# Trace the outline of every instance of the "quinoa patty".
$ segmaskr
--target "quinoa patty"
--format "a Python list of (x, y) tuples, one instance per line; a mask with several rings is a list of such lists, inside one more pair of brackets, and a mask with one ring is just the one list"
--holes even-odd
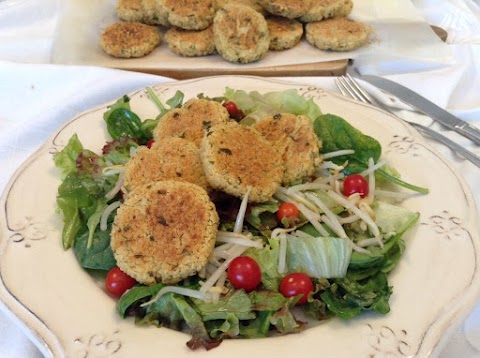
[(214, 0), (214, 6), (216, 11), (228, 4), (232, 4), (231, 3), (244, 5), (252, 7), (255, 10), (263, 15), (267, 15), (269, 13), (259, 4), (258, 4), (256, 0)]
[(265, 56), (269, 49), (270, 40), (269, 36), (267, 23), (263, 15), (246, 5), (228, 4), (216, 12), (213, 25), (214, 37), (215, 46), (218, 52), (226, 61), (237, 63), (249, 63), (259, 60)]
[(267, 10), (271, 14), (292, 19), (302, 16), (307, 13), (311, 6), (312, 0), (257, 0), (258, 3)]
[(144, 18), (144, 10), (142, 4), (142, 0), (118, 0), (116, 4), (116, 11), (117, 15), (121, 20), (129, 22), (143, 22)]
[(307, 13), (301, 17), (300, 16), (300, 21), (307, 22), (321, 21), (321, 20), (330, 18), (339, 17), (343, 17), (347, 16), (351, 13), (353, 6), (352, 0), (313, 0), (313, 5)]
[(231, 195), (242, 198), (250, 187), (252, 188), (249, 198), (250, 202), (262, 202), (270, 199), (280, 184), (284, 169), (283, 161), (279, 152), (264, 138), (255, 129), (241, 125), (235, 122), (230, 122), (212, 127), (203, 139), (200, 150), (200, 155), (208, 182), (212, 188), (223, 191)]
[(111, 245), (117, 264), (121, 270), (141, 283), (149, 285), (159, 281), (165, 284), (174, 284), (198, 272), (207, 264), (208, 258), (214, 248), (219, 218), (214, 206), (205, 190), (194, 184), (184, 182), (168, 181), (159, 181), (135, 188), (126, 198), (124, 202), (117, 211), (112, 228), (111, 237)]
[(308, 117), (301, 115), (297, 116), (289, 113), (284, 113), (265, 118), (256, 123), (253, 127), (258, 131), (282, 153), (282, 158), (285, 164), (285, 169), (282, 180), (282, 185), (288, 185), (299, 179), (313, 174), (321, 162), (320, 150), (322, 145), (315, 132), (312, 123)]
[(150, 149), (144, 146), (138, 148), (136, 155), (126, 164), (124, 181), (124, 185), (128, 192), (139, 186), (156, 181), (165, 180), (169, 180), (184, 181), (196, 184), (208, 190), (208, 183), (205, 176), (199, 154), (199, 150), (193, 143), (181, 138), (164, 138), (159, 142), (155, 142)]
[(367, 44), (369, 35), (371, 31), (369, 26), (360, 22), (341, 17), (339, 17), (316, 22), (310, 22), (305, 27), (307, 41), (314, 46), (322, 50), (345, 51), (349, 51)]
[(117, 22), (106, 27), (102, 33), (100, 39), (100, 47), (108, 54), (115, 57), (125, 58), (142, 57), (148, 54), (152, 51), (160, 44), (161, 40), (160, 33), (155, 27), (137, 22)]
[(183, 138), (193, 142), (198, 148), (208, 128), (217, 124), (229, 121), (229, 112), (218, 102), (205, 99), (194, 99), (189, 100), (180, 108), (175, 109), (169, 112), (161, 118), (159, 123), (152, 133), (156, 141), (161, 142), (162, 138), (173, 137)]
[(164, 0), (141, 0), (142, 2), (144, 17), (143, 22), (150, 25), (158, 25), (167, 26), (169, 25), (168, 18), (168, 14), (164, 6)]
[(212, 24), (215, 13), (213, 2), (213, 0), (162, 0), (165, 8), (168, 14), (168, 20), (171, 25), (188, 30), (201, 30), (206, 28)]
[(303, 25), (299, 22), (295, 20), (282, 17), (275, 17), (277, 16), (267, 18), (267, 22), (270, 36), (270, 50), (283, 50), (292, 48), (301, 40), (303, 33)]
[(203, 30), (196, 31), (192, 30), (185, 30), (173, 27), (166, 32), (165, 39), (171, 51), (179, 55), (191, 57), (200, 56), (204, 56), (216, 53), (215, 45), (213, 39), (213, 30), (212, 26), (210, 26)]

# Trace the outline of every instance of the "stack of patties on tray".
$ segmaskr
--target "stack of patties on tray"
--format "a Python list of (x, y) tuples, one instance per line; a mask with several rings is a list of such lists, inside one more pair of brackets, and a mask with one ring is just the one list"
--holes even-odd
[(107, 26), (100, 36), (100, 46), (108, 55), (125, 58), (145, 56), (162, 43), (161, 33), (164, 33), (164, 40), (171, 51), (181, 56), (192, 57), (220, 54), (225, 60), (235, 63), (250, 63), (263, 59), (269, 50), (276, 51), (294, 48), (301, 40), (304, 34), (307, 41), (320, 50), (341, 51), (349, 51), (368, 44), (371, 29), (368, 25), (347, 18), (353, 7), (353, 0), (157, 0), (117, 0), (116, 13), (121, 21)]
[(265, 202), (271, 200), (278, 188), (315, 173), (322, 161), (320, 154), (321, 142), (316, 135), (311, 121), (305, 116), (285, 113), (267, 117), (250, 126), (243, 125), (230, 118), (228, 111), (217, 101), (195, 98), (164, 115), (153, 133), (154, 142), (150, 148), (141, 145), (126, 165), (123, 180), (124, 201), (119, 208), (112, 227), (111, 244), (118, 266), (127, 274), (144, 284), (159, 282), (174, 284), (200, 271), (206, 264), (215, 245), (219, 221), (219, 217), (212, 199), (218, 192), (242, 199), (247, 195), (250, 202)]

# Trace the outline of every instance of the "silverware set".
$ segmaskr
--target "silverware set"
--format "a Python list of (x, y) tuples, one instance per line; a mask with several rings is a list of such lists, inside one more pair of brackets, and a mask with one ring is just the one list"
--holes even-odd
[[(478, 145), (480, 144), (480, 130), (466, 122), (456, 117), (424, 98), (409, 89), (389, 80), (374, 76), (363, 76), (358, 78), (368, 82), (388, 93), (392, 94), (411, 106), (417, 111), (430, 117), (450, 129), (462, 135)], [(341, 93), (345, 96), (361, 102), (369, 104), (382, 109), (390, 113), (401, 120), (407, 122), (420, 132), (445, 145), (458, 154), (471, 162), (478, 167), (480, 167), (480, 157), (459, 144), (431, 128), (400, 117), (388, 106), (375, 99), (351, 76), (348, 74), (345, 76), (341, 76), (335, 79), (337, 87)]]

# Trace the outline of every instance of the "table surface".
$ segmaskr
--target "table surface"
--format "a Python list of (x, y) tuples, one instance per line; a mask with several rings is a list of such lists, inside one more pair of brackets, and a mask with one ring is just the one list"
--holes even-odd
[[(0, 113), (0, 191), (2, 191), (15, 169), (39, 147), (43, 142), (62, 122), (74, 114), (88, 108), (105, 102), (130, 91), (165, 79), (152, 75), (118, 72), (108, 69), (53, 65), (49, 64), (53, 38), (59, 11), (57, 0), (45, 0), (32, 5), (30, 0), (2, 0), (0, 4), (0, 108), (4, 109)], [(348, 72), (377, 74), (394, 80), (416, 91), (461, 118), (480, 128), (480, 22), (480, 0), (411, 0), (428, 24), (440, 26), (448, 32), (446, 43), (452, 54), (453, 62), (448, 64), (426, 66), (394, 61), (386, 66), (372, 66), (359, 60), (349, 66)], [(480, 301), (464, 322), (452, 332), (441, 353), (440, 358), (460, 357), (471, 358), (480, 356)], [(0, 309), (0, 357), (42, 357), (41, 353), (13, 321), (10, 313)], [(476, 201), (480, 204), (480, 172), (478, 168), (456, 156), (447, 148), (430, 140), (433, 146), (449, 160), (457, 171), (462, 174), (475, 196)], [(424, 118), (428, 125), (480, 155), (480, 148)], [(335, 89), (333, 78), (323, 77), (288, 78), (290, 80)], [(92, 84), (111, 90), (108, 98), (81, 93), (82, 88)], [(38, 113), (53, 113), (48, 121), (34, 124), (28, 133), (36, 132), (27, 143), (20, 134), (37, 119)], [(69, 104), (60, 110), (54, 104), (62, 101)], [(36, 11), (27, 11), (28, 6), (36, 6)], [(18, 108), (24, 108), (20, 119), (18, 115)]]

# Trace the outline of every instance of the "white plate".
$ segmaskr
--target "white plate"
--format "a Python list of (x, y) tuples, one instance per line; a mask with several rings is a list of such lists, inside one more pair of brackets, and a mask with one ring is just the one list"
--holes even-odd
[[(273, 91), (295, 88), (307, 97), (313, 97), (324, 113), (332, 113), (342, 116), (356, 127), (379, 140), (383, 147), (383, 154), (400, 172), (405, 180), (430, 189), (430, 194), (409, 199), (403, 206), (421, 213), (420, 223), (405, 236), (406, 250), (400, 263), (390, 276), (393, 293), (390, 301), (391, 312), (386, 315), (368, 313), (348, 322), (334, 318), (304, 332), (280, 337), (250, 340), (227, 340), (211, 351), (190, 351), (185, 344), (190, 336), (164, 328), (136, 327), (131, 319), (122, 319), (115, 312), (115, 301), (104, 292), (103, 287), (78, 265), (72, 250), (64, 251), (61, 244), (62, 221), (55, 204), (56, 191), (60, 181), (51, 156), (63, 148), (72, 134), (76, 132), (86, 148), (99, 151), (107, 137), (102, 117), (106, 105), (85, 112), (71, 120), (16, 172), (1, 198), (1, 205), (5, 208), (0, 217), (0, 297), (25, 327), (43, 352), (54, 357), (153, 357), (164, 356), (187, 357), (242, 357), (272, 353), (278, 358), (301, 354), (311, 355), (313, 350), (326, 357), (426, 357), (436, 355), (440, 350), (442, 340), (469, 311), (478, 297), (480, 288), (479, 231), (476, 223), (477, 211), (470, 191), (444, 159), (428, 146), (416, 131), (383, 111), (346, 99), (323, 89), (252, 77), (228, 77), (208, 78), (160, 85), (153, 88), (163, 100), (172, 96), (176, 90), (182, 90), (188, 98), (203, 93), (209, 96), (220, 96), (226, 86), (244, 90)], [(154, 117), (158, 110), (143, 90), (131, 95), (131, 107), (142, 119)]]

